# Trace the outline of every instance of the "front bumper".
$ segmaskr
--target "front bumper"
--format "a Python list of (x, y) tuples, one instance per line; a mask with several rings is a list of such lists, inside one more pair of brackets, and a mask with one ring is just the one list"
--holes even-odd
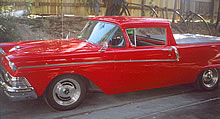
[(37, 97), (36, 93), (35, 92), (33, 87), (22, 88), (12, 87), (8, 85), (5, 81), (7, 80), (3, 78), (7, 78), (4, 75), (4, 73), (0, 71), (0, 88), (1, 86), (4, 92), (10, 100), (15, 101), (25, 100), (36, 99)]

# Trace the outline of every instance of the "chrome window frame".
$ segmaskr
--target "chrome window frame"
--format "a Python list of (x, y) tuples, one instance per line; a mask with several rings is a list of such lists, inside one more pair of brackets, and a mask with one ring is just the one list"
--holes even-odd
[(132, 43), (129, 36), (127, 32), (127, 30), (133, 29), (134, 31), (134, 28), (127, 28), (126, 30), (125, 28), (126, 34), (127, 36), (131, 45), (131, 46), (136, 47), (135, 44)]

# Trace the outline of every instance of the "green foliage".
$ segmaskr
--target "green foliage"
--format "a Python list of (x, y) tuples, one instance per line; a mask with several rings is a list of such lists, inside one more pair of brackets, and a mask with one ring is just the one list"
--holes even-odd
[(7, 5), (9, 6), (0, 6), (0, 15), (2, 13), (6, 13), (10, 12), (14, 10), (12, 5)]
[[(9, 1), (7, 2), (10, 2), (6, 5), (2, 6), (0, 6), (0, 42), (9, 42), (20, 41), (22, 40), (20, 36), (17, 31), (16, 24), (17, 22), (15, 17), (10, 16), (10, 12), (12, 12), (16, 10), (13, 5), (13, 2)], [(25, 5), (25, 9), (27, 9), (30, 13), (30, 7), (31, 9), (33, 0), (27, 0)], [(32, 24), (34, 24), (33, 22)]]
[(32, 1), (30, 0), (31, 1), (26, 1), (25, 7), (28, 11), (30, 13), (32, 5)]
[[(3, 13), (8, 13), (16, 10), (13, 5), (14, 5), (15, 2), (14, 2), (10, 0), (11, 1), (7, 1), (5, 6), (4, 4), (0, 6), (0, 14)], [(28, 10), (29, 13), (31, 11), (32, 3), (34, 0), (26, 0), (25, 3), (25, 9)]]
[(16, 41), (20, 40), (16, 32), (15, 18), (14, 17), (10, 17), (9, 14), (11, 12), (15, 10), (12, 4), (7, 4), (9, 5), (0, 6), (0, 42), (9, 42)]
[(20, 41), (21, 39), (21, 38), (17, 32), (16, 31), (16, 23), (15, 25), (16, 21), (14, 20), (17, 20), (13, 17), (10, 17), (0, 16), (0, 42), (9, 42)]

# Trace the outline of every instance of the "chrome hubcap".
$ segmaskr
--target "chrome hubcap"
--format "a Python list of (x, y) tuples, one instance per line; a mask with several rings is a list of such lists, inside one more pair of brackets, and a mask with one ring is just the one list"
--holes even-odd
[(218, 81), (218, 71), (215, 69), (211, 69), (204, 71), (202, 79), (203, 79), (203, 82), (204, 86), (208, 87), (209, 88), (214, 87)]
[(54, 99), (59, 105), (66, 106), (70, 105), (74, 103), (79, 99), (81, 92), (80, 86), (78, 82), (72, 79), (64, 79), (60, 80), (54, 87), (53, 92), (53, 97)]

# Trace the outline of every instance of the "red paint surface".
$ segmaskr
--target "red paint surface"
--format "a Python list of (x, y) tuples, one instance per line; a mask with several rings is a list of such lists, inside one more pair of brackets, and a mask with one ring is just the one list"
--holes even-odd
[[(176, 46), (180, 56), (180, 61), (140, 62), (118, 63), (81, 64), (64, 66), (58, 66), (23, 69), (18, 69), (15, 73), (9, 68), (7, 60), (3, 57), (1, 61), (5, 67), (13, 76), (20, 77), (26, 77), (35, 90), (38, 96), (41, 96), (50, 82), (57, 76), (70, 73), (82, 75), (90, 80), (94, 83), (107, 94), (113, 94), (134, 91), (161, 87), (181, 84), (190, 83), (195, 81), (200, 71), (210, 68), (220, 68), (220, 43), (198, 44), (176, 45), (170, 26), (169, 21), (161, 19), (146, 18), (140, 17), (96, 17), (89, 20), (94, 20), (110, 22), (119, 25), (123, 32), (126, 40), (126, 47), (122, 48), (109, 48), (104, 52), (99, 52), (101, 46), (96, 45), (76, 39), (60, 40), (31, 41), (11, 43), (1, 43), (0, 46), (5, 50), (6, 54), (17, 67), (57, 64), (68, 63), (90, 62), (107, 61), (141, 60), (159, 60), (168, 59), (175, 60), (177, 57), (174, 51), (164, 51), (161, 49), (171, 49), (171, 46)], [(154, 46), (132, 47), (128, 39), (125, 28), (133, 28), (135, 27), (165, 27), (167, 31), (167, 45), (159, 46)], [(20, 45), (21, 49), (11, 52), (7, 52), (16, 45)]]

